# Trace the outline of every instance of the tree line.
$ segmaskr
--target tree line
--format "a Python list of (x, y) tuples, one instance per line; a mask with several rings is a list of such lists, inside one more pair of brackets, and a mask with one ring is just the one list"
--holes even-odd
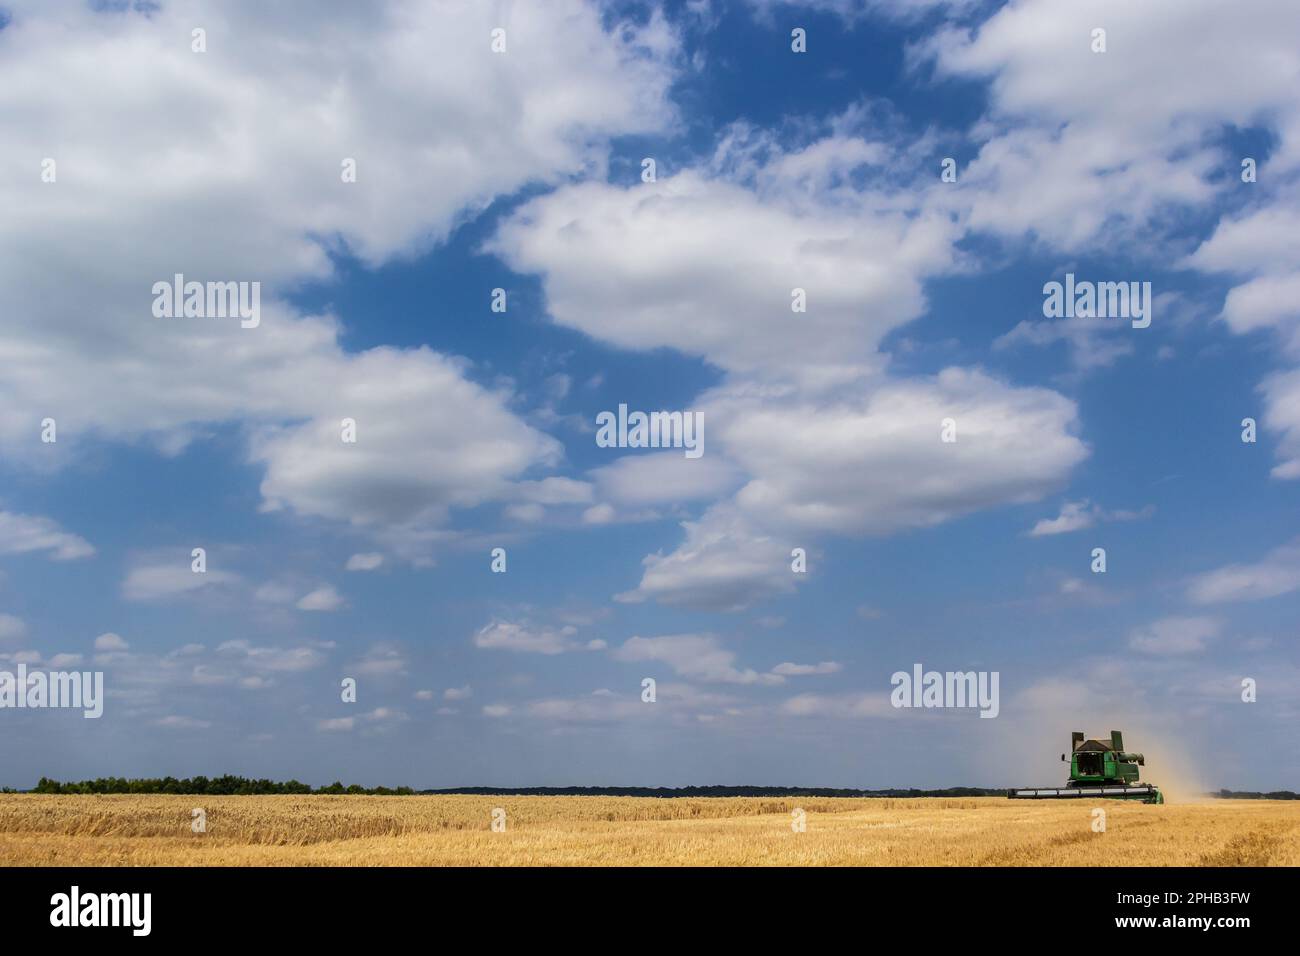
[(416, 792), (410, 787), (364, 787), (355, 784), (346, 786), (337, 781), (327, 786), (316, 788), (296, 780), (284, 782), (230, 775), (216, 777), (197, 776), (192, 778), (138, 778), (106, 777), (74, 782), (64, 782), (42, 777), (32, 792), (42, 794), (174, 794), (224, 796), (231, 795), (303, 795), (318, 794), (381, 795), (412, 795)]

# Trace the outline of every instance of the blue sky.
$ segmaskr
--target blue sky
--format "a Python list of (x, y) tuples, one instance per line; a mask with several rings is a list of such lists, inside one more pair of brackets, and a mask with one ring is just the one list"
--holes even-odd
[[(23, 787), (47, 777), (218, 773), (409, 786), (757, 784), (860, 787), (1053, 784), (1068, 731), (1123, 729), (1157, 782), (1180, 787), (1295, 788), (1300, 590), (1300, 262), (1300, 17), (1285, 0), (1258, 0), (1240, 17), (1207, 0), (1142, 4), (864, 0), (564, 3), (288, 5), (1, 3), (0, 338), (0, 666), (104, 671), (105, 713), (0, 710), (0, 784)], [(891, 708), (890, 675), (913, 667), (1000, 673), (1000, 713)], [(703, 414), (705, 454), (598, 447), (595, 416), (623, 405)], [(195, 280), (261, 282), (262, 322), (152, 316), (150, 286), (179, 272)], [(1043, 284), (1079, 279), (1152, 283), (1153, 321), (1044, 317)], [(341, 418), (358, 421), (357, 443), (339, 441)], [(790, 571), (794, 547), (807, 549), (808, 573)], [(494, 547), (508, 551), (506, 574), (489, 569)], [(790, 311), (794, 287), (806, 289), (808, 312)], [(507, 312), (490, 311), (492, 289), (506, 289)]]

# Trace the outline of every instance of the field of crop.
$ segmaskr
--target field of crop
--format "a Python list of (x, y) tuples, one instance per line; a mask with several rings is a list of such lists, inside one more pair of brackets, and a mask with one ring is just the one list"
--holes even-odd
[[(1036, 866), (1081, 865), (1300, 865), (1300, 801), (1212, 800), (1192, 804), (1151, 806), (1114, 801), (1044, 802), (984, 798), (952, 799), (711, 798), (420, 796), (249, 796), (241, 797), (0, 795), (0, 865), (969, 865)], [(1093, 832), (1093, 807), (1105, 808), (1105, 832)], [(504, 831), (493, 831), (494, 810), (504, 810)], [(204, 832), (194, 832), (194, 809), (202, 809)], [(805, 830), (795, 833), (796, 808), (804, 811)]]

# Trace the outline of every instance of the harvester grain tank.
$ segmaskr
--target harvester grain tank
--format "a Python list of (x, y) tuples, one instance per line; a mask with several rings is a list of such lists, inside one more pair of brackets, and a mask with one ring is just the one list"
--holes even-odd
[(1070, 760), (1069, 778), (1064, 787), (1052, 789), (1042, 788), (1009, 790), (1007, 796), (1014, 799), (1061, 799), (1098, 798), (1134, 800), (1149, 804), (1164, 804), (1164, 798), (1157, 785), (1139, 782), (1140, 768), (1145, 765), (1144, 754), (1124, 751), (1121, 731), (1111, 731), (1109, 742), (1097, 739), (1085, 739), (1083, 732), (1072, 732), (1072, 752), (1061, 756), (1062, 761)]

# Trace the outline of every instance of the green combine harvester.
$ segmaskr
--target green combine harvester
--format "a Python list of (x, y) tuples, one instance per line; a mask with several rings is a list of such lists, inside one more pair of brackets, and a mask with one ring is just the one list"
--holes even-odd
[[(1014, 799), (1058, 799), (1101, 798), (1134, 800), (1149, 804), (1164, 804), (1164, 797), (1156, 785), (1138, 783), (1139, 767), (1144, 765), (1144, 754), (1124, 752), (1121, 731), (1111, 731), (1109, 742), (1085, 738), (1084, 733), (1072, 732), (1072, 748), (1069, 779), (1062, 789), (1014, 789), (1008, 791), (1008, 797)], [(1061, 760), (1065, 761), (1068, 757), (1062, 753)]]

